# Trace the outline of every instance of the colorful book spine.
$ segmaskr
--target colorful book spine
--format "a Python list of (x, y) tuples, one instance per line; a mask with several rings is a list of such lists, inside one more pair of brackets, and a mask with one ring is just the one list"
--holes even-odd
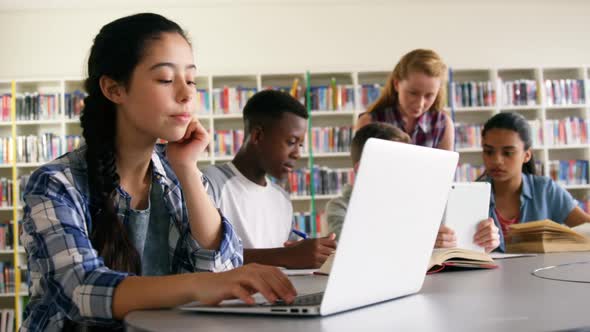
[(568, 105), (585, 104), (585, 87), (584, 80), (578, 79), (561, 79), (559, 80), (545, 80), (545, 89), (546, 103), (548, 106), (557, 105)]
[(233, 156), (236, 154), (244, 140), (244, 130), (216, 130), (214, 133), (214, 150), (215, 156)]
[(322, 224), (325, 224), (325, 213), (317, 213), (314, 221), (311, 212), (295, 212), (293, 216), (292, 227), (297, 230), (306, 233), (310, 238), (314, 238), (319, 237), (322, 231)]
[(197, 114), (204, 115), (212, 114), (211, 113), (211, 95), (207, 89), (197, 89), (196, 96)]
[(449, 107), (453, 106), (456, 107), (481, 107), (496, 106), (496, 93), (494, 85), (491, 81), (482, 81), (478, 82), (474, 81), (469, 81), (467, 82), (452, 82), (448, 97)]
[(378, 99), (383, 89), (383, 86), (379, 84), (364, 84), (360, 86), (360, 94), (359, 92), (360, 99), (360, 103), (361, 107), (365, 110)]
[(482, 176), (485, 171), (485, 166), (481, 165), (474, 165), (468, 163), (460, 164), (456, 167), (455, 177), (455, 182), (471, 182), (475, 181)]
[[(313, 151), (315, 153), (349, 152), (353, 134), (353, 128), (350, 126), (346, 126), (342, 127), (314, 127), (311, 131), (311, 139)], [(302, 152), (307, 153), (309, 149), (308, 136), (306, 136), (305, 141), (303, 145)]]
[(589, 184), (588, 172), (589, 160), (553, 160), (549, 162), (550, 177), (560, 185), (582, 185)]
[(55, 159), (64, 152), (62, 140), (60, 136), (52, 133), (45, 133), (37, 136), (33, 135), (23, 136), (17, 136), (17, 162), (27, 163), (36, 162), (47, 162)]
[(64, 102), (65, 114), (66, 118), (71, 119), (80, 118), (81, 114), (84, 107), (84, 99), (89, 95), (85, 92), (80, 90), (76, 90), (71, 92), (65, 93), (64, 98)]
[(339, 85), (332, 84), (324, 86), (313, 86), (310, 88), (311, 98), (311, 107), (312, 111), (352, 111), (355, 107), (355, 101), (354, 86), (350, 85)]
[(579, 117), (570, 117), (560, 120), (545, 120), (545, 129), (547, 141), (545, 145), (552, 146), (568, 145), (579, 144), (587, 144), (588, 140), (589, 122)]
[(70, 152), (76, 149), (80, 146), (83, 141), (83, 138), (79, 135), (68, 135), (64, 138), (66, 139), (65, 146), (66, 152)]
[(531, 106), (540, 104), (539, 99), (537, 84), (536, 80), (530, 80), (522, 79), (524, 80), (508, 81), (501, 81), (501, 97), (501, 106)]
[(12, 157), (13, 155), (13, 142), (12, 137), (0, 137), (0, 164), (11, 164), (13, 161)]
[(258, 90), (255, 88), (248, 88), (239, 86), (237, 87), (226, 87), (213, 89), (212, 93), (213, 103), (213, 109), (215, 114), (232, 114), (241, 113), (248, 99), (254, 95)]
[(314, 189), (315, 195), (340, 195), (344, 186), (348, 184), (353, 184), (354, 180), (354, 172), (351, 168), (333, 169), (326, 167), (314, 166), (313, 171), (308, 168), (303, 168), (297, 169), (290, 173), (286, 181), (278, 182), (292, 197), (305, 196), (311, 195), (311, 179), (313, 176), (314, 182)]
[(8, 122), (11, 121), (11, 104), (12, 98), (11, 94), (5, 94), (1, 96), (2, 100), (1, 98), (2, 103), (1, 104), (0, 121), (4, 122)]
[(466, 148), (481, 148), (481, 137), (482, 125), (467, 124), (461, 123), (455, 123), (455, 145), (457, 149)]
[(290, 87), (284, 86), (268, 86), (264, 87), (264, 89), (269, 90), (274, 90), (283, 92), (288, 93), (302, 104), (305, 104), (305, 98), (304, 89), (300, 84), (299, 86), (299, 81), (297, 78)]
[(16, 96), (16, 120), (56, 120), (61, 118), (61, 114), (59, 104), (59, 94), (41, 94), (34, 92), (36, 93), (25, 93)]
[(8, 179), (8, 178), (4, 177), (0, 178), (0, 205), (3, 207), (12, 207), (13, 205), (13, 183), (12, 179)]

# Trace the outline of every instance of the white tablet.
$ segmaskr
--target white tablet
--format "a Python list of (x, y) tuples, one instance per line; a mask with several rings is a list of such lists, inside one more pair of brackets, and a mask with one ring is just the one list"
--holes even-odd
[(464, 182), (462, 183), (454, 183), (452, 184), (442, 222), (455, 231), (457, 239), (457, 247), (482, 252), (486, 249), (477, 245), (473, 242), (473, 238), (476, 232), (478, 224), (489, 217), (490, 193), (490, 184), (486, 182)]

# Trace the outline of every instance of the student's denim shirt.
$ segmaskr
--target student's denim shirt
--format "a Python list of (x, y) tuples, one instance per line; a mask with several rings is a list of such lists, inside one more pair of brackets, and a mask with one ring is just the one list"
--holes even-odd
[[(548, 177), (533, 175), (522, 173), (522, 189), (520, 197), (520, 208), (519, 223), (548, 219), (563, 224), (568, 216), (577, 205), (577, 203), (569, 192)], [(489, 216), (493, 219), (499, 230), (501, 227), (495, 209), (495, 198), (492, 184), (490, 200)], [(502, 233), (500, 230), (500, 245), (496, 250), (503, 252), (505, 251), (505, 241)], [(485, 180), (491, 183), (491, 178)]]
[[(112, 317), (112, 303), (114, 291), (118, 284), (131, 274), (108, 269), (90, 241), (92, 227), (85, 157), (86, 147), (84, 146), (41, 167), (32, 174), (24, 191), (25, 204), (21, 241), (27, 252), (31, 283), (29, 289), (30, 301), (25, 310), (22, 331), (61, 331), (66, 318), (83, 324), (109, 326), (121, 326)], [(163, 146), (157, 146), (152, 155), (153, 183), (162, 186), (164, 204), (169, 217), (168, 248), (161, 248), (170, 254), (170, 272), (175, 273), (184, 273), (200, 271), (219, 271), (228, 270), (243, 264), (242, 243), (228, 221), (222, 217), (222, 235), (219, 250), (203, 249), (192, 236), (183, 193), (179, 181), (165, 158), (165, 152)], [(120, 220), (124, 223), (128, 220), (131, 197), (119, 186), (114, 199)]]

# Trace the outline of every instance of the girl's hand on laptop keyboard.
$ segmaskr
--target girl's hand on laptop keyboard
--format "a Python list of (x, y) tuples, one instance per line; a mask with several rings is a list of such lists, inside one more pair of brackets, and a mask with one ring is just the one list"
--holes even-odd
[(300, 269), (319, 268), (336, 249), (337, 246), (334, 232), (325, 237), (295, 241), (288, 241), (284, 243), (286, 253), (283, 266), (290, 269)]
[(215, 273), (196, 273), (197, 283), (195, 288), (197, 300), (203, 304), (212, 305), (218, 304), (224, 300), (238, 298), (248, 304), (256, 304), (252, 295), (259, 292), (268, 302), (273, 303), (280, 299), (287, 303), (291, 303), (297, 294), (296, 290), (288, 278), (278, 268), (274, 267), (257, 264), (248, 264), (241, 267), (225, 272)]

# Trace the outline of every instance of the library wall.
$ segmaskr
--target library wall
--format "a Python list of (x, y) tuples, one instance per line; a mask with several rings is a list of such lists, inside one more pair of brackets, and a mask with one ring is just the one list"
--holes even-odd
[(0, 63), (0, 79), (81, 76), (92, 39), (102, 25), (117, 17), (141, 11), (155, 11), (176, 20), (190, 33), (196, 49), (197, 65), (202, 73), (213, 73), (300, 72), (305, 69), (318, 71), (386, 69), (392, 67), (403, 53), (418, 46), (437, 49), (449, 64), (462, 67), (584, 65), (590, 57), (590, 47), (585, 32), (590, 30), (590, 22), (587, 18), (590, 2), (578, 0), (564, 2), (544, 0), (537, 1), (527, 0), (470, 1), (464, 0), (370, 1), (345, 1), (292, 2), (243, 1), (229, 2), (199, 1), (191, 8), (138, 5), (128, 8), (111, 6), (107, 9), (86, 8), (30, 10), (10, 10), (0, 12), (0, 39), (3, 51)]

